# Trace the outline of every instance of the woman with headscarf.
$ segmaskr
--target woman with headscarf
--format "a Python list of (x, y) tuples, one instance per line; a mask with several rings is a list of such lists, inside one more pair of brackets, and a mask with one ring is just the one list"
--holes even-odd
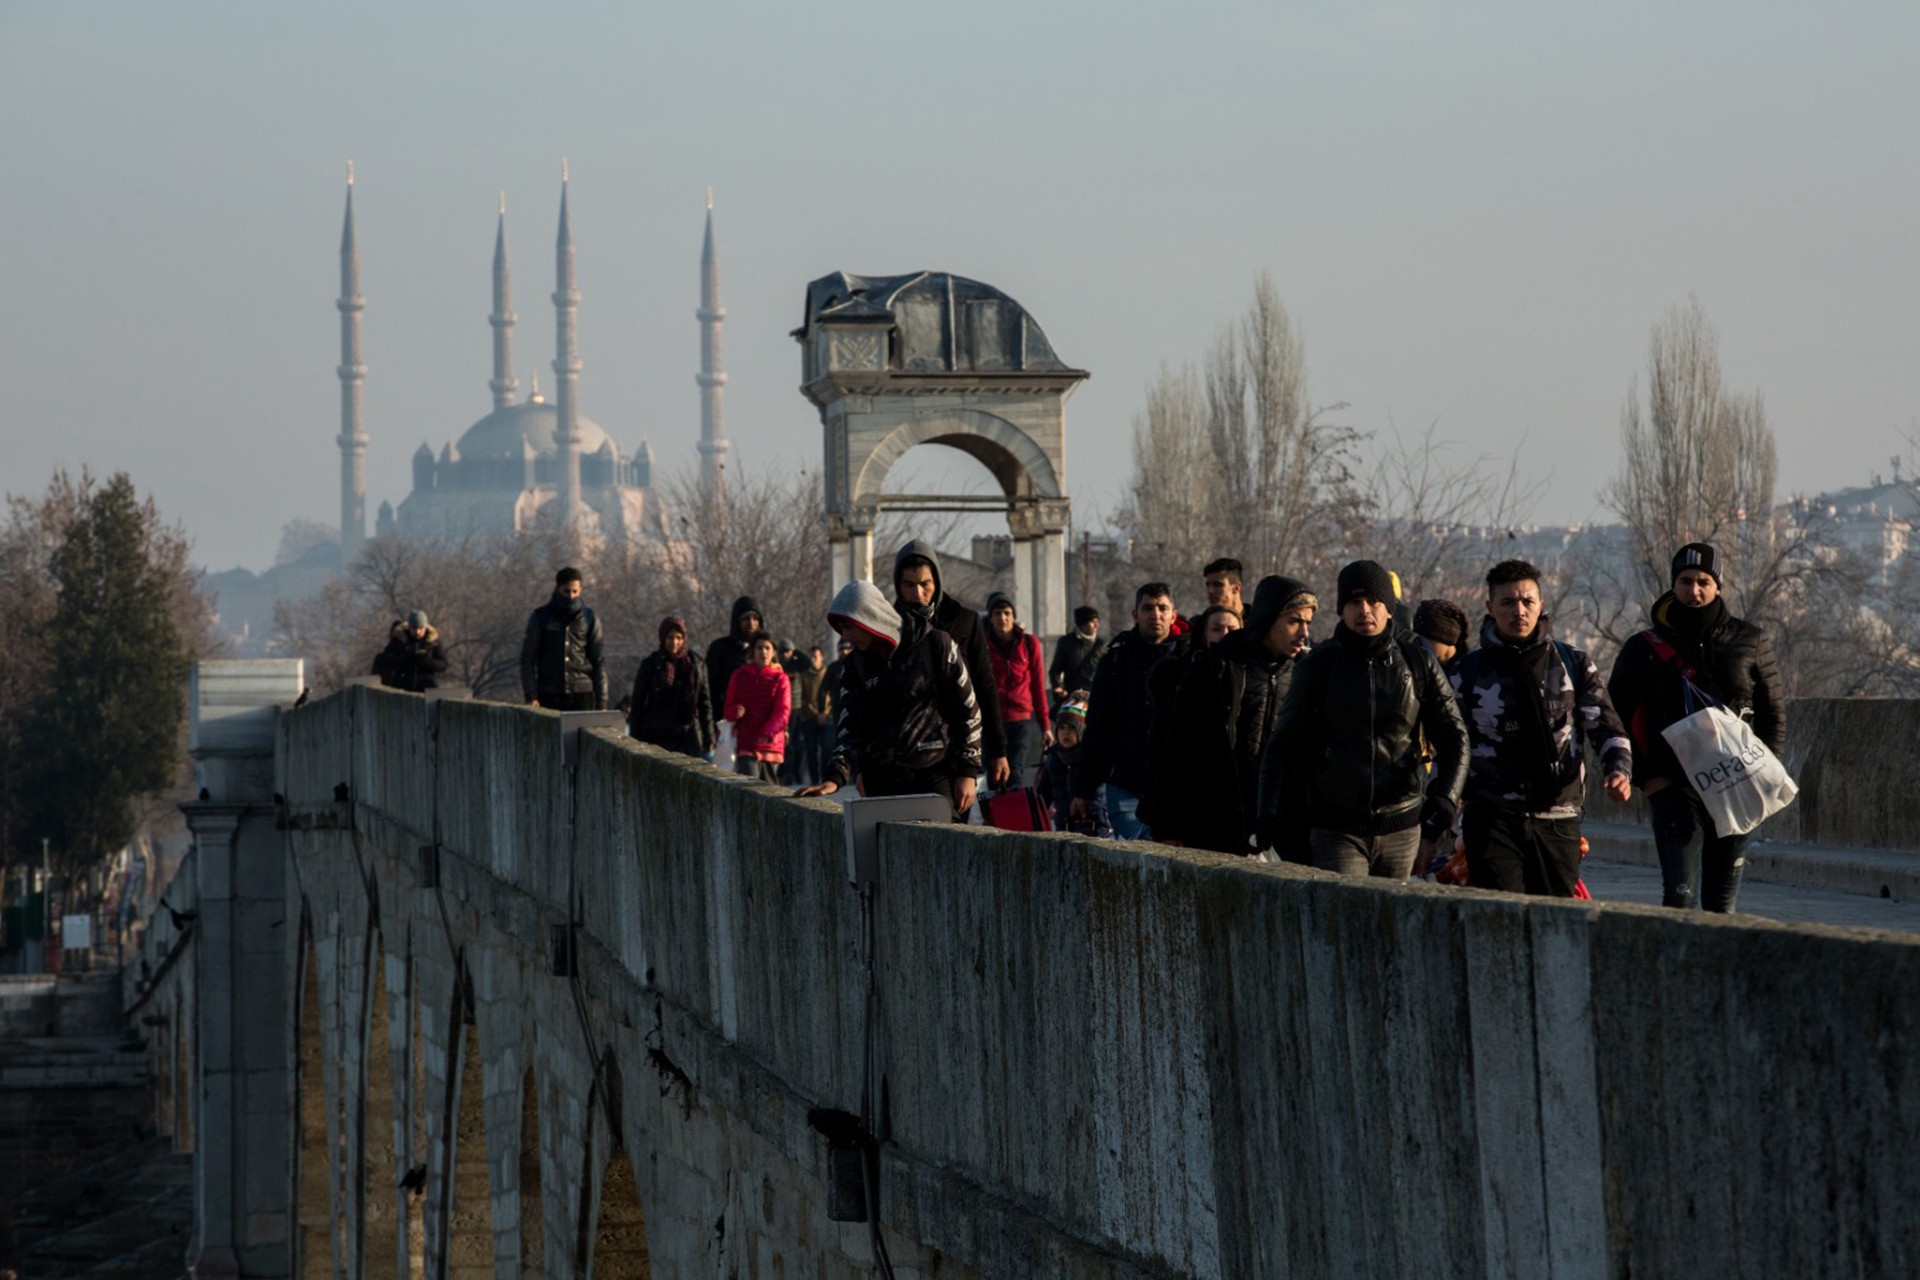
[(706, 757), (715, 742), (715, 720), (706, 668), (689, 653), (685, 620), (669, 615), (659, 626), (659, 648), (642, 660), (636, 676), (628, 725), (630, 737), (691, 756)]

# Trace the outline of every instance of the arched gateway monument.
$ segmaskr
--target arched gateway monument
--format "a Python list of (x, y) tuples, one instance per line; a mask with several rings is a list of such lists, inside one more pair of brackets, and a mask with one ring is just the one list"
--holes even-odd
[[(1017, 302), (991, 286), (951, 274), (922, 272), (883, 278), (834, 273), (808, 285), (805, 325), (793, 334), (803, 347), (803, 393), (818, 407), (824, 428), (825, 498), (834, 585), (873, 575), (873, 532), (882, 510), (968, 511), (1005, 510), (1014, 547), (1016, 609), (1027, 627), (1043, 636), (1066, 629), (1065, 542), (1070, 510), (1064, 487), (1064, 402), (1088, 372), (1068, 367), (1058, 358), (1039, 326)], [(886, 490), (888, 474), (909, 448), (930, 442), (961, 449), (984, 464), (1002, 488), (999, 495), (899, 494)]]

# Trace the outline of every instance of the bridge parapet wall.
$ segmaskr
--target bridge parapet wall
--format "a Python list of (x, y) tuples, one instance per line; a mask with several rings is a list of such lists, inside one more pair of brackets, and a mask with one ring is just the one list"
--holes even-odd
[[(1920, 945), (1901, 937), (1367, 883), (1175, 850), (941, 827), (886, 828), (874, 923), (882, 1217), (901, 1273), (927, 1276), (1913, 1274), (1920, 1262)], [(377, 879), (388, 995), (411, 963), (430, 1009), (455, 1008), (455, 949), (476, 987), (495, 1274), (515, 1274), (522, 1226), (519, 1074), (535, 1071), (547, 1275), (581, 1275), (611, 1138), (631, 1152), (657, 1273), (865, 1275), (865, 1229), (827, 1222), (824, 1148), (805, 1120), (810, 1107), (858, 1108), (867, 993), (859, 902), (846, 883), (839, 812), (601, 733), (588, 737), (570, 790), (553, 716), (510, 706), (441, 703), (357, 688), (286, 717), (280, 769), (306, 908), (344, 966), (372, 927), (354, 878)], [(572, 902), (580, 920), (584, 1030), (568, 982), (547, 971), (548, 934)], [(436, 1067), (413, 1104), (395, 1036), (396, 1105), (452, 1117), (460, 1072)], [(437, 1012), (421, 1021), (424, 1053), (454, 1063), (460, 1019)], [(419, 883), (417, 845), (441, 841), (441, 890)], [(316, 822), (348, 781), (352, 830)], [(447, 1184), (458, 1161), (434, 1151), (429, 1186)], [(339, 1025), (363, 1020), (342, 977)]]

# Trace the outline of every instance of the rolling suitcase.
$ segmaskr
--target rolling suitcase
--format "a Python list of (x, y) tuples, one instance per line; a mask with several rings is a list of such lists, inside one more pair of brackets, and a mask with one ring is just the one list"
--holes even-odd
[(1034, 787), (1006, 788), (987, 795), (982, 802), (984, 819), (987, 825), (1007, 831), (1044, 832), (1053, 831), (1051, 810), (1045, 798)]

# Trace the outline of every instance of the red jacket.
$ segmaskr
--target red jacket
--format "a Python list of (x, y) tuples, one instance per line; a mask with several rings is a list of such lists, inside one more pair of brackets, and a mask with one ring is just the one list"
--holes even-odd
[(1010, 654), (989, 631), (987, 645), (994, 672), (1002, 720), (1006, 722), (1034, 719), (1044, 734), (1049, 728), (1046, 666), (1039, 639), (1015, 625)]
[[(736, 756), (778, 763), (783, 761), (791, 706), (790, 685), (788, 675), (777, 664), (769, 667), (743, 666), (731, 675), (724, 700), (725, 718), (736, 722)], [(737, 717), (734, 710), (744, 706), (745, 714)]]

